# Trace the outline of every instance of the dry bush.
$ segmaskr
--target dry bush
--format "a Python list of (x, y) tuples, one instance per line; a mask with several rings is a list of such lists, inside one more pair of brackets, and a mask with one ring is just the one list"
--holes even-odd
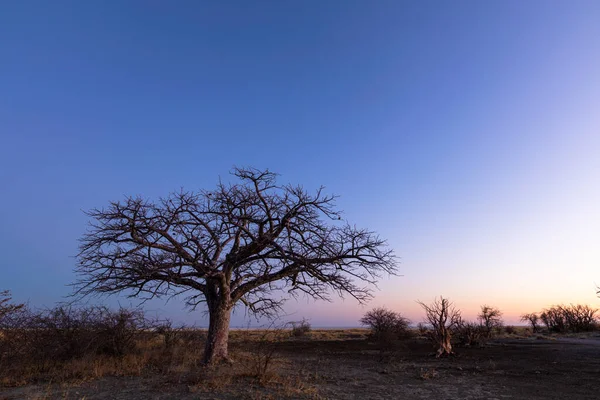
[(150, 324), (152, 326), (153, 332), (162, 338), (165, 349), (169, 350), (171, 349), (184, 338), (185, 327), (174, 328), (171, 320), (168, 319), (164, 320), (159, 320), (155, 321)]
[(302, 337), (304, 336), (312, 330), (311, 326), (309, 322), (309, 321), (304, 318), (303, 317), (302, 321), (294, 322), (290, 322), (291, 328), (291, 336), (296, 337)]
[(0, 300), (0, 374), (8, 368), (13, 362), (29, 352), (28, 343), (31, 332), (25, 328), (25, 322), (29, 320), (30, 316), (29, 309), (22, 304), (16, 305), (10, 303), (10, 296), (8, 292), (1, 292), (2, 300)]
[(566, 322), (563, 314), (560, 308), (554, 306), (550, 308), (543, 311), (540, 315), (540, 319), (544, 324), (549, 332), (556, 332), (560, 333), (562, 332), (566, 332)]
[(500, 331), (503, 325), (502, 312), (497, 308), (487, 305), (483, 305), (480, 312), (477, 317), (477, 318), (484, 330), (487, 338), (493, 337), (494, 331)]
[(98, 351), (101, 353), (116, 356), (122, 356), (135, 349), (136, 345), (135, 337), (139, 332), (147, 327), (146, 320), (143, 311), (120, 308), (116, 312), (102, 306), (96, 328), (98, 339)]
[(586, 305), (574, 305), (556, 305), (544, 310), (540, 315), (540, 319), (544, 324), (549, 332), (561, 333), (572, 332), (574, 333), (592, 331), (598, 328), (597, 314), (598, 310)]
[(420, 321), (417, 325), (417, 330), (421, 336), (427, 336), (430, 330), (430, 329), (425, 323), (421, 322)]
[(361, 318), (360, 323), (370, 328), (370, 332), (369, 339), (373, 340), (377, 345), (379, 358), (379, 362), (389, 362), (394, 359), (395, 341), (410, 337), (412, 333), (409, 328), (409, 320), (405, 318), (399, 313), (380, 307), (369, 311)]
[(28, 379), (43, 379), (48, 376), (62, 378), (70, 377), (77, 378), (95, 374), (91, 371), (95, 366), (102, 365), (107, 360), (116, 365), (127, 363), (138, 365), (137, 370), (141, 361), (121, 360), (134, 351), (145, 322), (144, 316), (140, 311), (123, 309), (112, 311), (105, 307), (95, 306), (85, 307), (58, 306), (52, 309), (32, 310), (27, 307), (22, 307), (3, 317), (0, 321), (0, 378), (3, 384), (15, 384)]
[(479, 323), (463, 321), (462, 320), (454, 327), (454, 334), (458, 339), (460, 344), (468, 347), (483, 346), (488, 338), (488, 332), (487, 328), (483, 325)]
[(360, 323), (370, 328), (372, 339), (379, 342), (384, 341), (390, 341), (396, 339), (401, 339), (410, 336), (410, 332), (409, 325), (410, 321), (399, 313), (390, 310), (384, 307), (379, 307), (369, 311), (360, 319)]
[(6, 317), (10, 317), (13, 314), (24, 308), (26, 306), (23, 304), (16, 304), (12, 303), (12, 298), (9, 291), (0, 291), (0, 321)]
[(510, 325), (506, 325), (504, 328), (505, 333), (509, 335), (513, 335), (518, 333), (517, 329), (514, 326)]
[(569, 306), (560, 306), (564, 315), (568, 329), (572, 332), (583, 332), (592, 331), (598, 328), (597, 314), (598, 310), (594, 309), (587, 305), (571, 305)]
[(183, 327), (179, 327), (177, 333), (178, 341), (184, 345), (196, 346), (200, 343), (204, 343), (207, 337), (207, 331), (202, 329)]
[(271, 369), (277, 360), (277, 343), (282, 341), (289, 335), (283, 327), (270, 327), (259, 332), (247, 330), (242, 332), (242, 341), (249, 345), (247, 351), (241, 361), (244, 365), (246, 369), (246, 374), (255, 378), (263, 383), (273, 377)]
[(53, 309), (49, 309), (32, 313), (24, 328), (30, 331), (29, 345), (36, 356), (41, 362), (49, 363), (50, 369), (54, 363), (82, 357), (87, 354), (96, 352), (98, 344), (96, 326), (100, 318), (100, 310), (94, 307), (80, 309), (64, 306), (60, 306)]
[(27, 307), (13, 308), (11, 313), (5, 313), (0, 320), (0, 387), (25, 385), (34, 382), (64, 383), (108, 376), (137, 376), (147, 373), (161, 373), (168, 381), (179, 382), (200, 368), (203, 342), (206, 336), (206, 331), (179, 328), (175, 329), (170, 322), (148, 321), (141, 311), (124, 309), (114, 310), (99, 306), (83, 307), (60, 306), (51, 309), (33, 310)]
[(104, 354), (114, 356), (122, 356), (136, 348), (135, 336), (145, 327), (145, 319), (142, 311), (121, 308), (115, 311), (103, 306), (94, 306), (79, 308), (68, 306), (59, 306), (53, 309), (44, 310), (34, 314), (28, 328), (35, 332), (31, 345), (39, 356), (55, 360), (63, 360), (81, 357), (87, 354)]

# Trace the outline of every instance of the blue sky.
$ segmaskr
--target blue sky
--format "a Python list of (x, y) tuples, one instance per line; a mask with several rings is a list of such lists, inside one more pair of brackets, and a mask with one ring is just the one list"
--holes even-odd
[[(210, 188), (236, 164), (279, 171), (283, 182), (301, 183), (307, 188), (323, 186), (340, 197), (339, 204), (348, 220), (382, 233), (401, 258), (401, 276), (381, 281), (373, 305), (387, 305), (418, 321), (421, 317), (415, 300), (429, 300), (440, 294), (451, 297), (468, 317), (483, 303), (498, 305), (510, 318), (560, 302), (583, 302), (600, 305), (593, 292), (600, 277), (600, 3), (592, 1), (409, 2), (382, 1), (227, 2), (108, 1), (104, 2), (4, 2), (0, 8), (0, 179), (0, 216), (1, 288), (10, 289), (17, 300), (28, 300), (35, 305), (51, 305), (69, 292), (77, 245), (87, 220), (82, 211), (128, 195), (161, 196), (173, 190)], [(317, 325), (354, 325), (365, 309), (348, 300), (327, 304), (302, 301), (287, 306), (292, 316), (309, 318)], [(152, 303), (151, 307), (180, 319), (204, 324), (202, 315), (180, 312), (180, 303)]]

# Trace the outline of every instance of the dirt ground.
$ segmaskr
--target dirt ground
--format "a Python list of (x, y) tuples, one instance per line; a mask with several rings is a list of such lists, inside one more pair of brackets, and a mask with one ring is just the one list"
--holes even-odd
[[(364, 339), (364, 335), (348, 335), (331, 339), (324, 335), (314, 334), (307, 338), (291, 338), (269, 344), (268, 350), (261, 350), (261, 345), (251, 341), (232, 340), (231, 352), (243, 360), (206, 370), (201, 368), (194, 372), (164, 375), (157, 373), (145, 373), (132, 377), (110, 377), (58, 385), (50, 383), (0, 390), (0, 399), (270, 399), (289, 398), (308, 399), (566, 399), (600, 399), (600, 336), (550, 338), (546, 337), (506, 338), (493, 340), (482, 348), (456, 348), (456, 357), (436, 359), (432, 356), (432, 345), (425, 340), (418, 338), (395, 343), (393, 348), (384, 350)], [(264, 365), (265, 359), (267, 367), (259, 376), (251, 371)]]

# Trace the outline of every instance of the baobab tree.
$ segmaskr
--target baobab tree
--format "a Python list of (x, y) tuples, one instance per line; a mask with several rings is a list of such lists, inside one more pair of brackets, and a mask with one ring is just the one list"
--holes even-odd
[(436, 357), (453, 354), (451, 341), (452, 337), (452, 331), (461, 324), (461, 316), (460, 311), (456, 309), (449, 299), (444, 298), (440, 296), (439, 300), (435, 298), (434, 302), (429, 305), (419, 301), (418, 303), (422, 306), (426, 313), (426, 321), (432, 328), (431, 337), (437, 346)]
[(371, 298), (373, 285), (381, 274), (396, 274), (396, 258), (383, 239), (371, 231), (358, 228), (343, 221), (335, 206), (335, 196), (325, 195), (322, 187), (311, 194), (300, 186), (277, 185), (276, 174), (265, 170), (235, 168), (232, 173), (238, 180), (233, 184), (219, 183), (214, 191), (189, 192), (181, 190), (157, 201), (136, 197), (129, 197), (119, 202), (111, 202), (107, 208), (89, 210), (90, 227), (81, 239), (76, 270), (78, 276), (74, 294), (81, 296), (125, 292), (130, 296), (144, 299), (185, 294), (186, 304), (193, 308), (204, 302), (209, 316), (208, 338), (205, 346), (204, 363), (212, 363), (228, 358), (228, 337), (231, 312), (236, 305), (242, 304), (253, 313), (272, 315), (280, 309), (284, 298), (303, 294), (312, 298), (329, 300), (331, 293), (350, 296), (362, 303)]

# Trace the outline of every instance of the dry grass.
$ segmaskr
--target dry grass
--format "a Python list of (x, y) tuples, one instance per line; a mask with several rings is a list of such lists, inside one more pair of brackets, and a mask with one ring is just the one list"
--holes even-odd
[[(51, 382), (58, 384), (83, 381), (112, 376), (140, 376), (159, 373), (170, 380), (181, 381), (198, 374), (202, 368), (200, 363), (206, 334), (205, 330), (180, 330), (174, 339), (169, 337), (169, 344), (165, 344), (165, 334), (139, 333), (131, 350), (120, 356), (92, 353), (64, 360), (50, 360), (40, 361), (33, 353), (0, 366), (0, 387), (16, 387), (36, 383)], [(283, 360), (276, 353), (274, 344), (284, 341), (330, 341), (364, 339), (369, 335), (366, 329), (313, 330), (300, 337), (294, 337), (288, 329), (273, 329), (269, 330), (231, 330), (230, 335), (232, 359), (236, 360), (235, 368), (226, 368), (235, 375), (254, 378), (261, 382), (282, 382), (273, 371), (282, 369)], [(210, 373), (202, 372), (203, 376), (210, 377)], [(228, 379), (221, 379), (220, 385)], [(209, 386), (213, 383), (201, 383)]]
[[(461, 394), (470, 398), (528, 397), (542, 391), (544, 396), (561, 393), (560, 388), (578, 378), (582, 388), (573, 398), (596, 398), (591, 394), (597, 379), (597, 339), (583, 341), (581, 346), (573, 346), (573, 340), (538, 340), (528, 329), (518, 327), (485, 348), (457, 348), (458, 357), (439, 360), (430, 357), (430, 343), (421, 337), (397, 341), (389, 351), (390, 357), (382, 362), (377, 343), (366, 339), (369, 331), (365, 329), (339, 330), (316, 330), (296, 338), (289, 329), (251, 330), (235, 330), (231, 332), (230, 353), (235, 362), (205, 367), (200, 364), (206, 332), (201, 330), (180, 330), (167, 343), (163, 334), (144, 332), (137, 334), (135, 347), (121, 357), (105, 354), (92, 354), (55, 364), (56, 369), (36, 369), (38, 364), (24, 362), (6, 369), (0, 366), (0, 375), (8, 379), (0, 389), (0, 399), (113, 399), (115, 393), (134, 399), (154, 398), (159, 399), (179, 398), (189, 400), (199, 398), (230, 399), (280, 399), (357, 398), (367, 393), (369, 398), (459, 398)], [(522, 381), (519, 387), (512, 390), (516, 377)], [(544, 378), (549, 373), (553, 380), (532, 381)]]
[[(86, 382), (109, 377), (139, 377), (155, 380), (160, 379), (163, 385), (186, 385), (190, 393), (235, 392), (242, 381), (251, 387), (265, 388), (276, 398), (296, 397), (317, 398), (316, 389), (306, 382), (304, 378), (294, 372), (294, 367), (289, 360), (278, 354), (276, 345), (284, 341), (299, 340), (290, 335), (289, 330), (233, 330), (230, 336), (230, 354), (235, 363), (205, 367), (201, 363), (206, 332), (202, 330), (180, 330), (174, 339), (170, 337), (168, 347), (163, 334), (139, 333), (132, 350), (121, 356), (92, 353), (66, 360), (57, 360), (47, 365), (30, 356), (15, 360), (8, 365), (0, 365), (0, 389), (33, 385), (48, 387), (31, 399), (70, 398), (70, 389)], [(329, 332), (316, 335), (334, 338), (342, 334)], [(263, 390), (257, 390), (255, 398), (268, 398)]]

